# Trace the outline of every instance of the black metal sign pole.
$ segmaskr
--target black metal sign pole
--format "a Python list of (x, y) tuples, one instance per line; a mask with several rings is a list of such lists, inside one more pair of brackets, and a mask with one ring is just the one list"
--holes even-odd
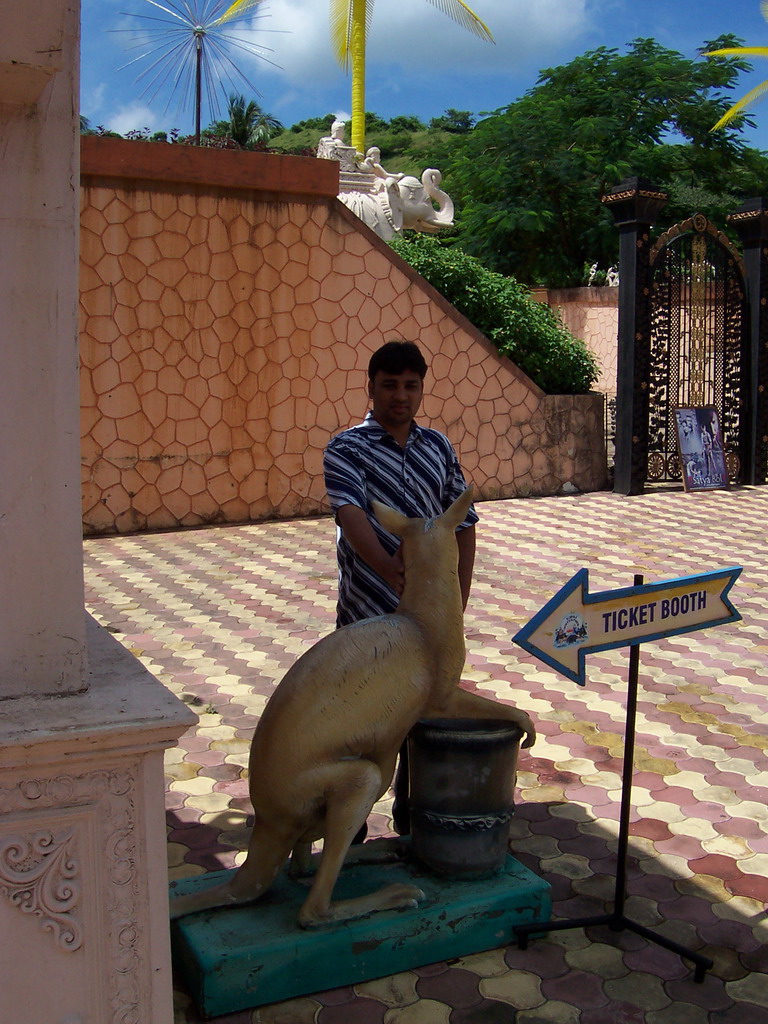
[[(611, 913), (562, 921), (553, 921), (516, 926), (513, 930), (517, 938), (520, 950), (527, 948), (529, 936), (548, 932), (600, 925), (608, 925), (612, 931), (629, 930), (681, 956), (694, 964), (694, 981), (703, 982), (706, 972), (713, 967), (713, 961), (627, 918), (624, 912), (627, 884), (627, 860), (629, 844), (629, 837), (639, 675), (639, 643), (630, 646), (627, 708), (625, 728), (622, 791), (618, 840), (616, 878), (613, 909)], [(634, 586), (643, 585), (643, 575), (634, 575)]]

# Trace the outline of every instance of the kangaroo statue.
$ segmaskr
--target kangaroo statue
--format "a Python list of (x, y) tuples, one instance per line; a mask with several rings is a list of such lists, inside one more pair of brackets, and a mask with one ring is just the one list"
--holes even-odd
[(171, 916), (175, 918), (197, 910), (254, 901), (267, 890), (291, 853), (291, 868), (307, 868), (312, 842), (322, 837), (325, 843), (311, 887), (299, 914), (299, 924), (306, 928), (355, 918), (377, 910), (416, 906), (423, 894), (414, 886), (393, 885), (360, 898), (332, 901), (334, 886), (353, 839), (374, 805), (390, 785), (399, 749), (413, 725), (422, 717), (463, 718), (500, 718), (516, 722), (526, 734), (523, 746), (532, 746), (536, 734), (527, 713), (458, 688), (465, 657), (462, 604), (458, 576), (458, 549), (455, 532), (471, 505), (472, 489), (468, 488), (440, 517), (410, 519), (375, 501), (374, 514), (386, 529), (401, 538), (405, 573), (404, 589), (396, 612), (350, 624), (321, 639), (290, 668), (271, 697), (255, 730), (249, 760), (250, 797), (256, 816), (245, 862), (225, 884), (171, 901)]

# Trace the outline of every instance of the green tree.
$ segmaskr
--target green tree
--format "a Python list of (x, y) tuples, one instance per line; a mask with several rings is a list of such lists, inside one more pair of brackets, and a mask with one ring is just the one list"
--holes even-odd
[(334, 113), (329, 113), (323, 116), (311, 118), (297, 122), (291, 126), (290, 131), (297, 134), (305, 130), (319, 133), (319, 135), (328, 135), (332, 124), (337, 119)]
[(572, 335), (550, 307), (533, 299), (528, 289), (513, 279), (488, 270), (478, 260), (455, 248), (446, 248), (435, 238), (415, 233), (405, 238), (393, 240), (389, 245), (443, 295), (489, 339), (547, 393), (586, 393), (599, 376), (596, 361), (583, 342)]
[(265, 112), (257, 102), (253, 100), (246, 102), (244, 95), (230, 94), (228, 104), (228, 120), (219, 121), (209, 126), (205, 133), (214, 137), (231, 139), (242, 149), (251, 150), (266, 143), (275, 135), (284, 130), (281, 121)]
[(434, 130), (445, 131), (454, 134), (463, 134), (470, 131), (474, 125), (475, 120), (470, 111), (460, 111), (453, 108), (448, 108), (442, 116), (430, 120), (430, 128)]
[(399, 115), (392, 118), (389, 123), (390, 130), (401, 132), (402, 131), (412, 133), (425, 130), (425, 125), (418, 117), (411, 115)]
[[(458, 243), (497, 271), (513, 274), (527, 283), (560, 286), (579, 284), (585, 262), (608, 266), (617, 260), (618, 240), (612, 218), (599, 202), (606, 191), (630, 174), (643, 175), (671, 193), (663, 227), (693, 212), (688, 205), (693, 188), (705, 205), (701, 212), (720, 220), (739, 203), (743, 192), (763, 192), (768, 160), (741, 140), (739, 121), (713, 136), (709, 128), (725, 110), (740, 71), (750, 67), (743, 59), (726, 58), (694, 62), (650, 39), (636, 39), (624, 54), (602, 47), (584, 54), (564, 66), (543, 70), (536, 86), (517, 102), (490, 115), (464, 135), (454, 136), (451, 161), (443, 168), (446, 184), (458, 205)], [(707, 45), (709, 50), (739, 41), (729, 36)]]

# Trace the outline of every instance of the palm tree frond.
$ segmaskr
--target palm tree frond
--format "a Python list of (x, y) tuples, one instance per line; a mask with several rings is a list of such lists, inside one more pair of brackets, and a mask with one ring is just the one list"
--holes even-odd
[(726, 48), (713, 51), (704, 52), (701, 56), (751, 56), (768, 57), (768, 47), (737, 47), (733, 48)]
[(727, 111), (713, 127), (710, 131), (714, 132), (728, 124), (743, 110), (750, 104), (761, 98), (768, 90), (768, 79), (751, 90)]
[(436, 7), (461, 26), (484, 40), (494, 42), (492, 34), (485, 24), (463, 0), (428, 0)]
[(223, 13), (220, 17), (213, 22), (213, 26), (219, 26), (244, 14), (258, 6), (263, 0), (235, 0)]
[(330, 26), (332, 49), (343, 69), (348, 71), (351, 52), (352, 18), (353, 6), (353, 0), (330, 0)]
[(365, 7), (365, 25), (366, 39), (370, 29), (373, 17), (374, 5), (374, 0), (367, 0)]

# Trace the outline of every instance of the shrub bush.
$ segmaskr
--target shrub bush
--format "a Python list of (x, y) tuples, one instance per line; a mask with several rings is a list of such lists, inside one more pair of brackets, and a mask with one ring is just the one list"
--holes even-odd
[(415, 234), (406, 238), (394, 239), (389, 245), (478, 329), (548, 394), (576, 394), (588, 392), (599, 375), (597, 363), (583, 342), (572, 335), (563, 324), (558, 314), (548, 306), (533, 299), (529, 290), (514, 279), (489, 270), (477, 259), (454, 247), (444, 247), (438, 240), (422, 234)]

